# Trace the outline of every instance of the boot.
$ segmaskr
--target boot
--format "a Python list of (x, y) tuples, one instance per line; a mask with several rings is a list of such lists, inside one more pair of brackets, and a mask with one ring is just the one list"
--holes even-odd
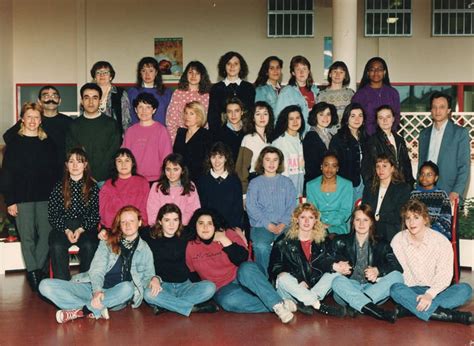
[(453, 309), (449, 309), (438, 307), (435, 311), (430, 317), (430, 320), (458, 323), (469, 325), (473, 324), (473, 316), (471, 312), (466, 312), (458, 311)]
[(320, 303), (320, 307), (319, 309), (315, 309), (315, 311), (321, 314), (329, 316), (344, 317), (346, 314), (346, 310), (344, 306), (334, 306), (328, 305), (324, 303)]
[(359, 316), (360, 314), (360, 312), (349, 306), (347, 306), (346, 309), (347, 315), (352, 318), (355, 318)]
[(219, 311), (219, 309), (217, 305), (212, 301), (210, 300), (211, 301), (202, 302), (204, 303), (195, 304), (192, 309), (192, 312), (199, 313), (214, 313), (218, 311)]
[(311, 306), (307, 306), (301, 303), (298, 303), (297, 306), (297, 311), (302, 313), (303, 314), (311, 316), (314, 314), (315, 309)]
[(396, 304), (395, 306), (396, 316), (397, 319), (400, 318), (412, 316), (414, 316), (412, 312), (401, 305), (400, 304)]
[(37, 271), (29, 271), (27, 274), (27, 279), (31, 288), (33, 292), (38, 292), (38, 288), (40, 280)]
[(374, 318), (392, 323), (394, 323), (396, 318), (396, 312), (394, 311), (388, 311), (381, 308), (375, 304), (373, 303), (369, 303), (362, 307), (362, 312)]

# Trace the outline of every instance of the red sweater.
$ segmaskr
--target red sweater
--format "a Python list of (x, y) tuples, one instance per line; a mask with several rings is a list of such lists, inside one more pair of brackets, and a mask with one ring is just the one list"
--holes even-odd
[[(191, 272), (196, 272), (202, 280), (208, 280), (215, 283), (218, 289), (230, 283), (236, 278), (238, 267), (230, 261), (229, 257), (223, 250), (223, 246), (217, 242), (213, 242), (208, 245), (198, 240), (194, 240), (188, 243), (186, 251), (186, 263)], [(233, 242), (245, 248), (246, 247), (242, 239), (233, 230), (228, 230), (224, 232), (228, 238)]]

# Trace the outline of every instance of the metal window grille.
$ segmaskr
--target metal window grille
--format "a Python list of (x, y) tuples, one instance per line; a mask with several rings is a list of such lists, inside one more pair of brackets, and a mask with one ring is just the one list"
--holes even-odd
[[(425, 128), (430, 126), (432, 124), (431, 113), (429, 112), (401, 112), (401, 118), (400, 127), (398, 134), (404, 138), (406, 142), (410, 157), (413, 160), (418, 160), (418, 140), (420, 132)], [(457, 125), (468, 128), (470, 137), (471, 157), (471, 162), (474, 162), (474, 112), (452, 112), (452, 119)]]
[(432, 36), (470, 36), (474, 35), (474, 0), (433, 0), (432, 23)]
[(365, 36), (412, 36), (412, 0), (365, 0)]
[(268, 0), (267, 33), (267, 37), (314, 37), (314, 9), (313, 0)]

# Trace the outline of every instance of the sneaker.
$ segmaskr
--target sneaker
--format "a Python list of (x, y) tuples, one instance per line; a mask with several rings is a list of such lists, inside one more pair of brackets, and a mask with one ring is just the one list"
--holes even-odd
[(291, 312), (296, 312), (297, 310), (297, 306), (295, 302), (293, 300), (289, 299), (284, 299), (283, 302), (284, 307)]
[(283, 302), (276, 304), (273, 308), (274, 311), (278, 316), (283, 323), (288, 323), (294, 318), (294, 314), (286, 308)]
[(58, 310), (56, 313), (56, 321), (59, 323), (63, 323), (74, 320), (78, 318), (80, 318), (84, 317), (84, 315), (82, 309), (74, 309), (70, 310)]
[(346, 315), (346, 311), (344, 307), (340, 306), (332, 306), (322, 303), (320, 303), (320, 308), (315, 310), (318, 312), (318, 313), (329, 316), (343, 317)]
[(92, 319), (103, 319), (107, 320), (110, 319), (109, 313), (107, 308), (105, 308), (101, 310), (101, 316), (97, 318), (92, 312), (87, 315), (87, 318)]
[(311, 306), (307, 306), (301, 303), (297, 305), (297, 310), (303, 314), (311, 316), (314, 314), (315, 309)]

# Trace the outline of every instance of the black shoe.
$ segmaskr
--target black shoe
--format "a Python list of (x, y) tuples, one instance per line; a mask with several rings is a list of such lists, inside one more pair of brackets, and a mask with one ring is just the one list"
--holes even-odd
[(413, 313), (401, 305), (400, 304), (396, 304), (395, 309), (396, 313), (396, 317), (397, 319), (400, 318), (412, 316), (414, 316)]
[(349, 306), (346, 307), (346, 312), (347, 316), (352, 317), (350, 318), (355, 318), (359, 316), (361, 313), (353, 308)]
[(32, 290), (32, 291), (37, 292), (38, 292), (38, 288), (40, 281), (40, 279), (38, 274), (37, 272), (39, 271), (31, 271), (27, 273), (27, 279)]
[(320, 303), (320, 307), (319, 309), (315, 309), (315, 311), (321, 314), (329, 316), (343, 317), (346, 315), (346, 311), (345, 307), (341, 306), (331, 306), (324, 303)]
[(311, 306), (307, 306), (303, 304), (299, 303), (297, 305), (297, 311), (301, 312), (303, 314), (311, 316), (314, 314), (315, 309)]
[(154, 315), (158, 315), (164, 313), (164, 312), (168, 312), (169, 310), (156, 306), (153, 305), (152, 307), (153, 313)]
[(362, 312), (374, 318), (392, 323), (394, 323), (396, 319), (396, 311), (391, 311), (385, 310), (373, 303), (368, 303), (362, 308)]
[(207, 302), (200, 303), (193, 306), (192, 311), (192, 312), (199, 313), (214, 313), (220, 310), (219, 309), (218, 307), (214, 302), (210, 301), (205, 301)]
[(459, 311), (452, 309), (447, 309), (439, 307), (435, 311), (430, 317), (430, 320), (433, 320), (446, 322), (459, 323), (467, 325), (470, 325), (474, 323), (473, 316), (471, 312), (465, 312)]

